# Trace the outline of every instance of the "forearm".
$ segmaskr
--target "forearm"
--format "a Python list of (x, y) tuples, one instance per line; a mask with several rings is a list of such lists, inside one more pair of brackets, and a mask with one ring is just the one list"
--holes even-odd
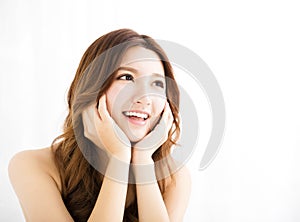
[[(146, 167), (146, 168), (135, 166), (133, 171), (137, 182), (136, 188), (137, 196), (138, 210), (139, 218), (141, 222), (148, 221), (150, 222), (155, 221), (169, 221), (169, 218), (167, 210), (155, 176), (155, 170), (153, 162)], [(147, 176), (145, 179), (145, 174)], [(143, 181), (146, 182), (147, 183), (143, 183)]]
[[(100, 221), (119, 222), (123, 220), (124, 210), (125, 206), (128, 183), (129, 168), (129, 164), (120, 165), (119, 162), (113, 161), (109, 161), (107, 168), (106, 173), (103, 180), (100, 192), (93, 210), (89, 218), (88, 222)], [(118, 178), (118, 175), (121, 175), (121, 178)]]

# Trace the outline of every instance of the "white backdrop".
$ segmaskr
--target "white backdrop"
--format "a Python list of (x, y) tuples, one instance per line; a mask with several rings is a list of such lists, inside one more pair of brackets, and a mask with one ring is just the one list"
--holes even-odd
[(100, 35), (118, 28), (132, 28), (140, 33), (147, 34), (155, 38), (173, 41), (188, 47), (199, 55), (210, 67), (218, 80), (224, 95), (226, 107), (226, 131), (221, 150), (212, 164), (205, 171), (198, 171), (199, 163), (209, 135), (210, 125), (209, 109), (204, 94), (200, 92), (198, 108), (201, 131), (199, 146), (188, 163), (193, 179), (193, 190), (185, 221), (226, 222), (300, 222), (299, 210), (300, 206), (300, 153), (299, 149), (300, 113), (299, 97), (300, 93), (300, 28), (300, 7), (296, 0), (261, 0), (243, 1), (235, 0), (223, 1), (219, 0), (203, 1), (85, 1), (7, 0), (0, 3), (0, 172), (0, 221), (22, 221), (23, 217), (16, 197), (9, 183), (7, 173), (7, 165), (13, 154), (21, 150), (47, 147), (61, 131), (61, 127), (66, 114), (66, 94), (83, 52)]

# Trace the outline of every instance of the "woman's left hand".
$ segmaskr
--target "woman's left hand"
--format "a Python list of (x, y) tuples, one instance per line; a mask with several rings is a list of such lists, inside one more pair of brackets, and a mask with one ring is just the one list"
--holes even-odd
[(142, 164), (153, 163), (152, 156), (155, 151), (168, 139), (168, 133), (171, 128), (173, 121), (173, 116), (168, 102), (166, 102), (162, 116), (159, 122), (151, 132), (133, 146), (132, 157), (132, 163), (137, 164)]

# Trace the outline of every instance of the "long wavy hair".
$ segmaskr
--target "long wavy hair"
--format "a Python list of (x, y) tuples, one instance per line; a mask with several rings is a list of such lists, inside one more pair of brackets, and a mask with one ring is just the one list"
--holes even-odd
[[(139, 46), (151, 50), (157, 54), (162, 62), (166, 78), (173, 81), (166, 81), (166, 95), (174, 118), (172, 127), (169, 132), (167, 141), (154, 153), (152, 157), (155, 162), (162, 160), (170, 154), (172, 147), (176, 142), (180, 133), (179, 120), (179, 92), (178, 87), (174, 78), (172, 67), (163, 49), (151, 38), (145, 35), (141, 35), (130, 29), (120, 29), (101, 36), (88, 47), (81, 60), (74, 79), (69, 89), (68, 96), (68, 114), (65, 120), (63, 128), (63, 134), (54, 139), (51, 148), (54, 153), (56, 165), (60, 174), (61, 186), (62, 186), (61, 195), (67, 209), (76, 222), (87, 221), (93, 209), (102, 185), (103, 175), (87, 160), (87, 156), (94, 157), (96, 148), (91, 141), (84, 137), (82, 118), (81, 114), (84, 109), (92, 103), (96, 103), (99, 99), (110, 87), (114, 79), (114, 72), (118, 67), (123, 56), (130, 47)], [(137, 201), (135, 196), (135, 201), (125, 209), (123, 221), (138, 221)], [(162, 194), (165, 192), (166, 188), (174, 179), (170, 172), (169, 177), (163, 178), (158, 181), (159, 187)], [(87, 149), (80, 149), (83, 142), (86, 147), (88, 143)], [(156, 174), (160, 170), (156, 167)], [(168, 165), (168, 161), (164, 163)], [(170, 166), (168, 168), (171, 173)]]

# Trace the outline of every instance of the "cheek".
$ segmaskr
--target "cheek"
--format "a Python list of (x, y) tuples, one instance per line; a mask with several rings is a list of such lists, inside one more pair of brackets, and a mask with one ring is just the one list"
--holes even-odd
[(156, 116), (160, 116), (160, 115), (163, 111), (165, 106), (166, 100), (167, 99), (161, 98), (156, 98), (154, 99), (153, 100), (153, 114)]
[(166, 100), (167, 99), (158, 98), (160, 99), (156, 99), (153, 101), (153, 105), (152, 114), (153, 115), (150, 122), (150, 129), (152, 129), (159, 121), (161, 114), (163, 111), (165, 106)]
[(123, 107), (123, 106), (129, 102), (131, 93), (130, 89), (126, 89), (130, 87), (125, 87), (124, 85), (115, 83), (117, 84), (112, 84), (112, 86), (107, 90), (106, 95), (107, 101), (106, 99), (107, 107), (107, 108), (111, 116), (114, 117), (119, 116), (120, 109), (121, 111)]

